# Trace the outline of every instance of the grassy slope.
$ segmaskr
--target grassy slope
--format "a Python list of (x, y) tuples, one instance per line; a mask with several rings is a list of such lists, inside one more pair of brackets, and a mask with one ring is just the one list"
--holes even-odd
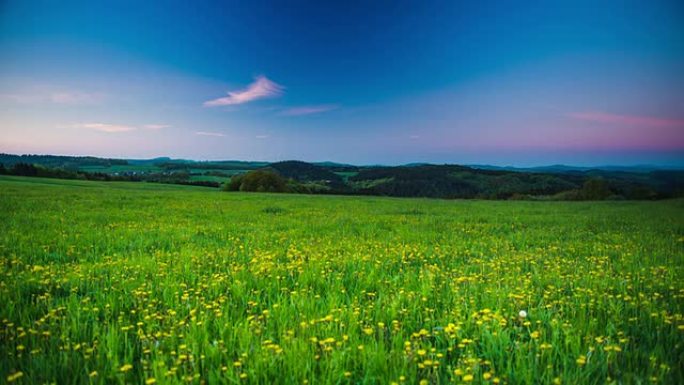
[[(610, 380), (682, 383), (684, 355), (684, 319), (684, 201), (640, 202), (507, 202), (223, 193), (213, 189), (141, 183), (106, 183), (11, 177), (0, 177), (0, 293), (2, 328), (0, 332), (0, 379), (21, 370), (24, 383), (138, 382), (154, 376), (158, 383), (233, 381), (260, 383), (330, 383), (399, 381), (404, 375), (407, 383), (465, 381), (491, 383), (495, 377), (510, 383), (550, 382), (557, 378), (563, 383), (604, 383)], [(515, 317), (521, 308), (529, 311), (529, 325)]]
[(174, 191), (178, 192), (193, 191), (212, 191), (216, 189), (204, 187), (158, 183), (132, 182), (103, 182), (97, 181), (77, 180), (46, 178), (24, 177), (0, 175), (0, 185), (5, 191), (20, 190), (28, 187), (37, 188), (43, 188), (48, 186), (61, 187), (67, 191), (71, 191), (70, 187), (83, 187), (110, 190), (145, 191)]
[(131, 164), (127, 165), (123, 165), (101, 166), (83, 166), (79, 167), (79, 170), (89, 172), (115, 173), (118, 172), (159, 172), (163, 171), (163, 169), (154, 165), (140, 165)]

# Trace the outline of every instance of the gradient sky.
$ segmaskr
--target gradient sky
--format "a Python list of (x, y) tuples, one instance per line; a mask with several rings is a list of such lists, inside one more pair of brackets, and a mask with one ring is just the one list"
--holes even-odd
[(684, 2), (678, 1), (413, 1), (342, 1), (338, 4), (320, 1), (164, 1), (62, 1), (0, 0), (0, 152), (61, 154), (135, 158), (163, 157), (209, 159), (338, 161), (359, 164), (426, 162), (530, 166), (560, 163), (579, 165), (644, 164), (684, 165)]

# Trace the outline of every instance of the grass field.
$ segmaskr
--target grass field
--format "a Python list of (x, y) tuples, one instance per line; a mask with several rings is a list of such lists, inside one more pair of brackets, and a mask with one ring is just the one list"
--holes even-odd
[(83, 166), (79, 167), (79, 171), (92, 172), (98, 172), (110, 174), (128, 172), (161, 172), (165, 170), (155, 165), (113, 165), (111, 166)]
[(446, 384), (450, 383), (521, 384), (684, 383), (684, 202), (532, 202), (466, 201), (227, 193), (205, 188), (137, 183), (106, 183), (1, 177), (0, 182), (0, 381), (29, 384), (144, 383)]
[[(217, 182), (222, 183), (229, 181), (231, 176), (244, 173), (245, 169), (212, 170), (197, 168), (192, 168), (180, 170), (168, 170), (158, 166), (145, 164), (146, 165), (124, 165), (102, 166), (83, 166), (79, 167), (80, 171), (92, 173), (119, 174), (141, 173), (145, 174), (149, 174), (169, 172), (173, 171), (178, 172), (186, 172), (191, 174), (188, 180), (193, 182), (202, 181)], [(208, 171), (212, 171), (224, 173), (226, 176), (208, 175), (203, 175)]]

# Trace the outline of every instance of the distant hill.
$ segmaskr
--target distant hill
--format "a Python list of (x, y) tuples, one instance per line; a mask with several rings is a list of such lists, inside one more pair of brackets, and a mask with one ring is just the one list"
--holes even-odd
[[(299, 161), (292, 160), (290, 161), (283, 161), (269, 164), (268, 167), (274, 170), (284, 177), (293, 179), (301, 182), (324, 181), (327, 183), (342, 183), (342, 178), (324, 166), (320, 166), (315, 164)], [(333, 168), (338, 166), (329, 166)]]
[(129, 164), (142, 165), (153, 165), (161, 163), (169, 163), (173, 162), (178, 163), (185, 163), (190, 161), (182, 160), (174, 160), (168, 157), (157, 157), (159, 158), (145, 159), (127, 159), (127, 160)]
[(67, 156), (45, 155), (31, 155), (33, 154), (17, 155), (0, 153), (0, 164), (7, 166), (12, 166), (19, 163), (32, 164), (37, 164), (48, 167), (71, 169), (76, 169), (82, 166), (100, 166), (129, 165), (128, 161), (123, 159), (117, 159), (101, 158), (89, 156)]
[(287, 180), (290, 191), (298, 192), (373, 195), (408, 197), (506, 199), (654, 199), (684, 196), (684, 170), (650, 165), (583, 167), (560, 165), (525, 168), (478, 165), (464, 166), (460, 165), (415, 163), (399, 166), (359, 166), (329, 162), (310, 163), (294, 160), (271, 163), (233, 160), (219, 161), (197, 161), (162, 157), (151, 159), (115, 159), (88, 157), (0, 154), (0, 173), (20, 175), (107, 180), (128, 180), (220, 186), (235, 176), (262, 169), (270, 169)]
[(233, 160), (221, 161), (198, 161), (186, 160), (182, 161), (178, 160), (172, 160), (168, 161), (155, 163), (158, 167), (166, 169), (194, 169), (217, 170), (252, 170), (268, 166), (270, 162), (262, 162), (240, 161)]
[(547, 172), (556, 173), (579, 172), (583, 172), (595, 170), (613, 172), (617, 171), (635, 173), (646, 173), (654, 171), (661, 171), (665, 170), (670, 171), (684, 170), (684, 167), (670, 166), (643, 165), (621, 166), (603, 165), (605, 166), (571, 166), (559, 164), (556, 165), (529, 167), (498, 166), (486, 165), (469, 165), (470, 167), (479, 169), (512, 171), (527, 172)]
[(497, 199), (508, 198), (516, 194), (551, 195), (564, 191), (581, 187), (581, 180), (571, 180), (548, 174), (516, 173), (508, 171), (482, 170), (463, 166), (449, 165), (421, 165), (417, 166), (387, 167), (362, 170), (349, 180), (360, 192), (375, 195), (436, 197), (443, 198), (482, 198)]
[(341, 168), (358, 167), (350, 164), (347, 164), (341, 163), (326, 161), (322, 162), (317, 162), (311, 163), (317, 166), (326, 167), (331, 168), (329, 167), (336, 168)]

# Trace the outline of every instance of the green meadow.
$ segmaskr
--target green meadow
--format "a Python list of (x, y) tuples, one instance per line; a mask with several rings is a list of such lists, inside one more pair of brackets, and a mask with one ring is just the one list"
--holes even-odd
[(684, 200), (600, 202), (544, 202), (410, 199), (219, 192), (215, 189), (145, 183), (72, 181), (0, 176), (0, 382), (23, 384), (448, 384), (683, 384), (684, 376)]

